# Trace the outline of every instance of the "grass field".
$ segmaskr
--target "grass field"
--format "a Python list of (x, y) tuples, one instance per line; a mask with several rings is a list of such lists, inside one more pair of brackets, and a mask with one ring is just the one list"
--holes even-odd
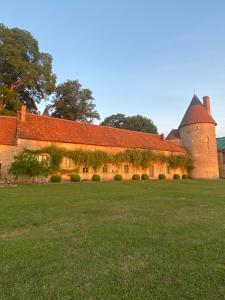
[(55, 299), (166, 299), (225, 299), (225, 181), (196, 181), (185, 180), (181, 181), (131, 182), (92, 183), (21, 186), (9, 188), (0, 188), (0, 299)]

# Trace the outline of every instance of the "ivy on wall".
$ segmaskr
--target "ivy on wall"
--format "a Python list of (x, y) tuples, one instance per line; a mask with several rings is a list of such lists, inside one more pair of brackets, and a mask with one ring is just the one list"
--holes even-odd
[(97, 150), (93, 151), (89, 150), (70, 150), (53, 146), (49, 146), (36, 150), (31, 150), (25, 149), (24, 152), (38, 155), (45, 153), (50, 155), (49, 164), (49, 173), (52, 173), (61, 171), (65, 174), (71, 172), (71, 170), (60, 169), (60, 166), (64, 157), (71, 159), (74, 163), (75, 168), (74, 171), (79, 169), (80, 166), (86, 166), (91, 167), (95, 170), (101, 167), (105, 164), (110, 163), (116, 165), (123, 163), (129, 163), (135, 167), (147, 168), (150, 163), (158, 162), (159, 163), (167, 163), (172, 169), (181, 168), (186, 169), (189, 173), (193, 168), (193, 161), (190, 155), (176, 155), (172, 154), (168, 156), (160, 153), (156, 153), (150, 150), (127, 149), (125, 151), (114, 154), (110, 154), (103, 151)]

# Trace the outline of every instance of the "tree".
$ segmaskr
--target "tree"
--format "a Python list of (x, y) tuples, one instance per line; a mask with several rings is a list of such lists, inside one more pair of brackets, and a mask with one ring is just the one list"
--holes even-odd
[(126, 118), (125, 114), (123, 114), (117, 113), (119, 114), (112, 115), (108, 117), (105, 118), (103, 122), (99, 123), (101, 124), (99, 125), (106, 126), (117, 128), (124, 128), (125, 124)]
[(95, 105), (93, 102), (94, 99), (92, 95), (92, 91), (88, 89), (82, 89), (81, 85), (78, 80), (72, 81), (73, 80), (68, 80), (63, 83), (58, 85), (55, 90), (55, 94), (51, 105), (48, 106), (51, 116), (66, 119), (86, 122), (87, 123), (92, 123), (94, 119), (101, 119), (98, 113), (95, 109)]
[(52, 93), (55, 87), (56, 76), (52, 73), (52, 57), (47, 53), (43, 53), (39, 51), (38, 42), (29, 32), (18, 28), (9, 29), (2, 24), (0, 24), (0, 98), (3, 102), (3, 109), (2, 113), (8, 114), (17, 111), (21, 104), (26, 104), (28, 109), (33, 112), (37, 112), (37, 104)]
[(23, 152), (22, 152), (15, 156), (14, 159), (9, 169), (9, 174), (11, 174), (17, 178), (20, 176), (27, 176), (31, 178), (32, 178), (36, 176), (43, 176), (47, 177), (49, 172), (49, 160), (47, 159), (40, 162), (39, 162), (38, 158), (35, 154)]
[(117, 128), (126, 129), (134, 131), (138, 131), (156, 134), (158, 133), (157, 127), (154, 124), (152, 120), (146, 117), (139, 115), (131, 116), (127, 116), (123, 114), (116, 114), (108, 117), (104, 119), (104, 121), (99, 125), (113, 127)]

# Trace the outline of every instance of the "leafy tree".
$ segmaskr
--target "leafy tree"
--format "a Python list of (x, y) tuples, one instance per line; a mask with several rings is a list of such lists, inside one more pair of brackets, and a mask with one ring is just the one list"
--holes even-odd
[(125, 124), (126, 118), (125, 114), (123, 114), (117, 113), (119, 114), (112, 115), (108, 117), (105, 118), (103, 122), (99, 123), (101, 124), (99, 125), (106, 126), (117, 128), (124, 128)]
[(58, 85), (55, 90), (55, 94), (51, 105), (48, 106), (51, 116), (59, 118), (81, 121), (88, 123), (92, 123), (94, 119), (101, 119), (98, 113), (95, 109), (96, 106), (93, 102), (94, 99), (92, 95), (92, 91), (88, 89), (83, 89), (81, 85), (78, 80), (72, 81), (73, 80), (68, 80), (63, 83)]
[(55, 87), (55, 82), (56, 78), (52, 71), (52, 57), (47, 53), (43, 53), (39, 51), (38, 43), (36, 39), (27, 31), (16, 28), (9, 29), (2, 24), (0, 24), (0, 98), (3, 102), (3, 109), (2, 113), (8, 114), (10, 112), (16, 112), (18, 108), (21, 104), (26, 104), (29, 110), (33, 112), (37, 112), (37, 104), (44, 98), (45, 98), (51, 94)]
[(157, 128), (154, 124), (152, 120), (146, 117), (139, 115), (131, 116), (127, 116), (123, 114), (116, 114), (108, 117), (104, 119), (104, 120), (100, 125), (118, 128), (131, 130), (134, 131), (139, 131), (144, 132), (157, 134), (158, 132)]
[(49, 160), (47, 159), (40, 162), (35, 154), (25, 152), (21, 152), (21, 153), (14, 157), (14, 160), (11, 165), (9, 169), (9, 173), (17, 178), (20, 176), (28, 176), (32, 178), (36, 176), (43, 176), (47, 177), (49, 172)]

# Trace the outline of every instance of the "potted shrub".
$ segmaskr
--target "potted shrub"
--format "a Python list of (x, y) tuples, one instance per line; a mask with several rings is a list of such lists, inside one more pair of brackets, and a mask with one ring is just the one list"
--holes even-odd
[(81, 180), (81, 176), (78, 174), (72, 174), (71, 177), (71, 181), (74, 182), (80, 182)]
[(59, 175), (52, 175), (51, 178), (51, 182), (56, 183), (62, 182), (61, 181), (61, 176)]
[(142, 180), (149, 180), (149, 175), (147, 174), (142, 174), (141, 177)]
[(164, 174), (159, 174), (159, 177), (157, 177), (161, 180), (165, 180), (166, 179), (166, 175)]
[(92, 177), (92, 181), (100, 181), (101, 179), (100, 175), (98, 174), (94, 174)]
[(123, 180), (123, 176), (120, 174), (116, 174), (114, 177), (115, 181), (122, 181)]
[(183, 174), (182, 177), (182, 179), (189, 179), (189, 178), (188, 174)]
[(140, 180), (140, 175), (138, 174), (133, 174), (132, 179), (133, 180)]

